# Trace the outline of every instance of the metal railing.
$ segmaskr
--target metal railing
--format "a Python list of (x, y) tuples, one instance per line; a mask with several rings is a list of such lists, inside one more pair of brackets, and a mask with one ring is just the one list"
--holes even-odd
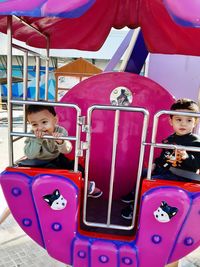
[(177, 145), (170, 144), (156, 143), (156, 139), (158, 127), (158, 124), (160, 116), (165, 115), (176, 115), (192, 117), (200, 118), (200, 113), (193, 112), (177, 111), (161, 110), (154, 115), (153, 127), (152, 134), (151, 143), (144, 143), (144, 145), (146, 145), (150, 146), (149, 162), (148, 166), (147, 175), (147, 179), (151, 180), (152, 179), (151, 176), (152, 168), (154, 157), (154, 152), (155, 148), (160, 148), (173, 149), (177, 150), (177, 149), (190, 151), (199, 152), (200, 152), (200, 147), (187, 146)]
[[(148, 123), (149, 115), (148, 111), (142, 108), (131, 107), (109, 106), (104, 106), (96, 105), (89, 108), (87, 116), (88, 121), (87, 125), (88, 129), (86, 137), (86, 141), (88, 142), (88, 149), (86, 150), (85, 173), (84, 201), (83, 212), (83, 221), (87, 226), (91, 226), (104, 228), (126, 230), (130, 230), (134, 228), (136, 216), (136, 212), (139, 193), (140, 182), (142, 170), (144, 154), (144, 150), (145, 148), (143, 144), (145, 143), (146, 139)], [(113, 191), (115, 172), (116, 155), (117, 149), (119, 125), (120, 112), (133, 112), (142, 113), (144, 117), (143, 119), (143, 123), (141, 141), (139, 161), (137, 176), (136, 190), (135, 197), (135, 203), (134, 207), (132, 224), (129, 226), (120, 225), (111, 223), (111, 212), (113, 200)], [(87, 199), (88, 177), (90, 156), (90, 152), (91, 134), (90, 132), (91, 128), (92, 114), (94, 110), (109, 110), (115, 112), (114, 128), (113, 137), (112, 154), (111, 163), (110, 184), (108, 201), (107, 216), (107, 223), (102, 223), (92, 222), (87, 220)]]
[[(80, 149), (80, 140), (81, 126), (79, 123), (79, 119), (81, 115), (81, 111), (79, 107), (77, 105), (73, 104), (62, 103), (56, 102), (53, 103), (41, 101), (40, 102), (24, 100), (10, 100), (11, 104), (22, 105), (37, 105), (50, 106), (68, 108), (72, 108), (76, 110), (76, 132), (75, 136), (71, 136), (55, 138), (55, 137), (48, 135), (43, 136), (47, 139), (59, 139), (64, 140), (75, 141), (75, 155), (74, 172), (78, 171), (78, 152)], [(22, 132), (15, 132), (11, 130), (10, 132), (10, 136), (9, 151), (13, 151), (13, 143), (23, 137), (31, 137), (35, 138), (35, 135), (30, 133)], [(10, 164), (11, 167), (14, 163), (12, 160)], [(17, 136), (17, 138), (13, 139), (14, 136)], [(11, 119), (11, 124), (12, 122), (12, 117)]]
[[(39, 100), (39, 85), (40, 73), (39, 75), (40, 69), (40, 58), (44, 58), (46, 62), (46, 66), (45, 70), (46, 74), (45, 79), (46, 82), (45, 87), (45, 100), (48, 101), (48, 86), (49, 64), (49, 37), (43, 33), (33, 26), (28, 24), (25, 20), (19, 17), (15, 16), (7, 16), (7, 73), (7, 87), (8, 91), (7, 96), (8, 118), (8, 144), (10, 149), (9, 154), (9, 165), (13, 165), (13, 146), (9, 144), (11, 144), (13, 140), (11, 135), (13, 127), (12, 124), (12, 114), (13, 108), (12, 106), (14, 102), (12, 95), (12, 49), (13, 47), (23, 52), (24, 52), (23, 69), (23, 101), (27, 100), (27, 96), (28, 74), (28, 55), (29, 53), (36, 56), (36, 91), (35, 100)], [(42, 35), (46, 39), (47, 45), (46, 53), (46, 57), (36, 52), (19, 45), (13, 43), (13, 37), (12, 29), (13, 19), (15, 19), (34, 30), (38, 34)], [(23, 125), (24, 123), (24, 132), (27, 130), (25, 118), (25, 102), (23, 108), (24, 120)]]

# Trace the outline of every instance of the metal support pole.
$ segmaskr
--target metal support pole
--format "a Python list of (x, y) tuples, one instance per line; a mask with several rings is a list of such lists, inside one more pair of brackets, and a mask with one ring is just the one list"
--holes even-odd
[(112, 154), (111, 169), (110, 180), (110, 184), (109, 189), (110, 187), (109, 194), (108, 204), (107, 217), (107, 226), (109, 226), (111, 222), (111, 216), (113, 191), (114, 180), (115, 174), (115, 170), (116, 156), (117, 150), (118, 136), (119, 126), (120, 112), (119, 110), (116, 110), (115, 113), (114, 129), (113, 138), (113, 145)]
[(40, 59), (37, 55), (36, 58), (36, 85), (35, 100), (37, 101), (39, 100), (39, 96), (40, 82)]
[(12, 104), (10, 101), (12, 98), (12, 16), (7, 16), (7, 59), (7, 98), (8, 116), (8, 139), (9, 157), (9, 166), (12, 166), (13, 164), (13, 147), (12, 138), (10, 133), (12, 132)]
[[(23, 71), (23, 100), (27, 100), (27, 95), (28, 79), (28, 52), (26, 52), (28, 51), (24, 52), (24, 56)], [(27, 106), (23, 105), (23, 128), (25, 133), (27, 129), (26, 116), (26, 107)]]
[(47, 41), (46, 56), (46, 62), (45, 73), (46, 71), (45, 76), (45, 100), (48, 101), (48, 89), (49, 73), (49, 46), (50, 42), (49, 44), (50, 40), (48, 36)]

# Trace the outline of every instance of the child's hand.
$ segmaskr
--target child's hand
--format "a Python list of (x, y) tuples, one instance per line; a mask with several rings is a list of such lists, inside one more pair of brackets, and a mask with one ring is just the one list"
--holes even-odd
[[(61, 137), (64, 135), (61, 133), (55, 132), (51, 134), (53, 135), (51, 136), (56, 137)], [(64, 143), (64, 140), (60, 140), (56, 139), (55, 142), (60, 145)]]
[(44, 138), (43, 137), (45, 134), (46, 133), (40, 130), (35, 130), (34, 133), (36, 137), (37, 138), (42, 139), (40, 138)]
[(187, 154), (186, 150), (177, 150), (177, 154), (178, 154), (181, 160), (184, 160), (188, 158), (188, 152)]
[(173, 167), (181, 166), (182, 161), (188, 158), (188, 154), (187, 154), (186, 150), (177, 150), (175, 154), (174, 152), (173, 154), (166, 157), (167, 158), (167, 162), (172, 164)]

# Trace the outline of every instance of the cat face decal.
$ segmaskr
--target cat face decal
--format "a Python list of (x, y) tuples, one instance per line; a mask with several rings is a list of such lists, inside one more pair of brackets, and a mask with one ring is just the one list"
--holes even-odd
[(168, 205), (165, 201), (162, 201), (160, 206), (153, 212), (155, 213), (153, 213), (156, 220), (162, 223), (166, 223), (170, 221), (172, 218), (173, 217), (177, 214), (178, 210), (176, 207), (172, 207)]
[(50, 194), (43, 196), (44, 201), (47, 202), (50, 207), (54, 210), (61, 210), (65, 208), (67, 204), (67, 200), (61, 195), (58, 189), (57, 189), (51, 194)]

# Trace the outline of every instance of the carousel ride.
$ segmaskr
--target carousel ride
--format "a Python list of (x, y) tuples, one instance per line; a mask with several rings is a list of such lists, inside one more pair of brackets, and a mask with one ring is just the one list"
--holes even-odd
[[(8, 102), (9, 124), (9, 154), (10, 164), (0, 176), (0, 182), (9, 207), (14, 217), (22, 229), (36, 242), (47, 250), (50, 256), (64, 263), (77, 267), (83, 266), (87, 267), (116, 266), (144, 267), (149, 266), (162, 267), (185, 256), (200, 245), (200, 236), (198, 225), (200, 218), (200, 188), (199, 181), (187, 182), (159, 180), (152, 179), (149, 173), (146, 179), (141, 179), (143, 167), (151, 168), (153, 159), (157, 154), (156, 148), (162, 148), (161, 140), (170, 134), (168, 123), (169, 108), (175, 99), (168, 91), (150, 79), (139, 75), (148, 53), (179, 54), (200, 56), (199, 46), (200, 36), (198, 12), (188, 12), (188, 5), (200, 11), (200, 4), (196, 1), (192, 4), (185, 0), (180, 4), (176, 4), (172, 1), (154, 1), (150, 0), (138, 1), (130, 0), (125, 3), (118, 0), (96, 0), (60, 1), (40, 0), (29, 2), (17, 0), (0, 1), (0, 31), (8, 35)], [(39, 74), (36, 84), (35, 99), (28, 99), (26, 94), (27, 76), (27, 56), (30, 52), (39, 57), (37, 53), (14, 44), (12, 38), (22, 41), (31, 46), (38, 48), (46, 48), (46, 78), (48, 82), (48, 74), (50, 49), (64, 49), (71, 48), (95, 51), (101, 47), (110, 31), (111, 27), (120, 28), (126, 27), (133, 28), (141, 28), (127, 61), (123, 72), (105, 72), (83, 81), (74, 87), (58, 102), (48, 102), (48, 86), (46, 86), (46, 101), (39, 100)], [(25, 112), (25, 106), (30, 104), (55, 106), (60, 123), (70, 134), (64, 139), (72, 141), (74, 149), (69, 156), (74, 159), (74, 170), (65, 170), (17, 166), (14, 158), (13, 143), (24, 137), (35, 137), (27, 131), (26, 120), (22, 131), (13, 131), (12, 114), (13, 105), (22, 105)], [(20, 49), (24, 52), (24, 92), (23, 99), (12, 99), (12, 47)], [(133, 218), (129, 224), (120, 218), (120, 198), (136, 185), (136, 191), (134, 203)], [(93, 200), (87, 199), (87, 185), (91, 176), (104, 192), (102, 198)], [(78, 162), (85, 168), (85, 178), (78, 170)], [(162, 221), (162, 215), (158, 217), (158, 210), (164, 212), (168, 219)], [(199, 151), (197, 147), (187, 147), (187, 150)], [(39, 71), (39, 59), (35, 71)]]

